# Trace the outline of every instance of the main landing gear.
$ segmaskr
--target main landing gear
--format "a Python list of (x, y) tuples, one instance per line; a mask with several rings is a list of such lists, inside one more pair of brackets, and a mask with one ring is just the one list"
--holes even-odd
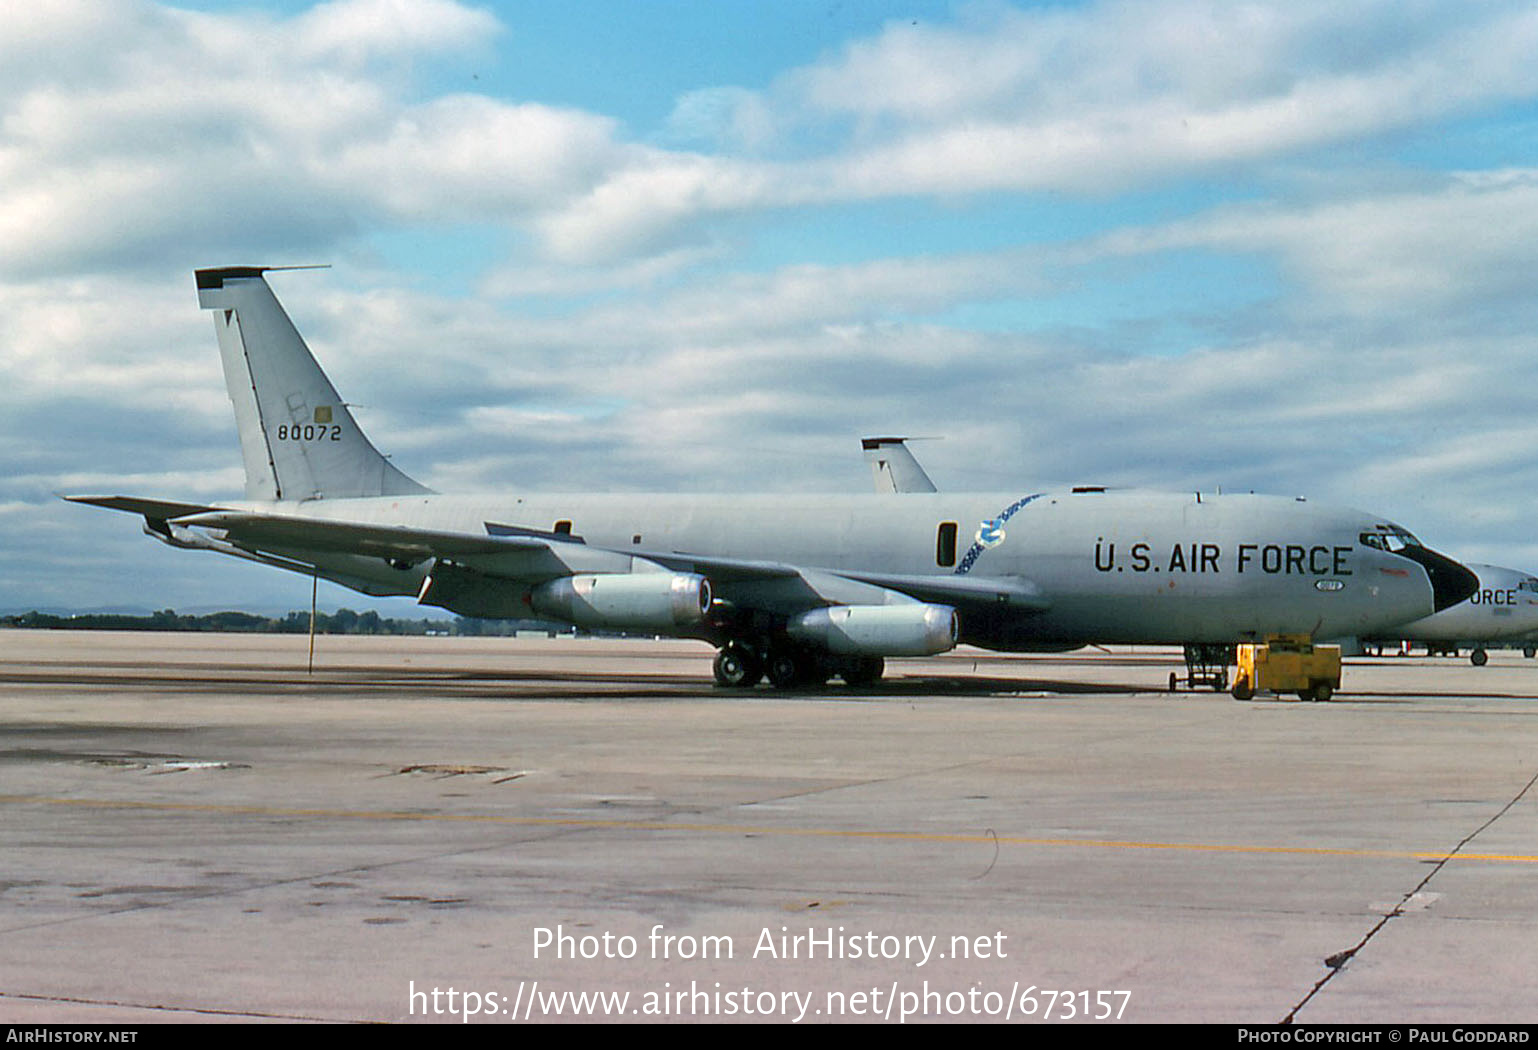
[[(1456, 657), (1461, 653), (1457, 644), (1448, 645), (1428, 644), (1427, 649), (1427, 656), (1445, 656)], [(1469, 660), (1472, 665), (1478, 667), (1485, 666), (1490, 658), (1487, 649), (1482, 645), (1474, 644), (1469, 653)], [(1524, 656), (1530, 657), (1538, 651), (1534, 646), (1528, 644), (1523, 647)]]
[(775, 688), (784, 689), (825, 685), (832, 677), (839, 677), (849, 686), (866, 686), (878, 681), (884, 673), (884, 660), (880, 657), (844, 657), (791, 644), (788, 640), (767, 640), (759, 642), (735, 638), (722, 646), (715, 658), (713, 667), (716, 686), (727, 688), (751, 688), (766, 676)]
[(732, 688), (751, 688), (759, 682), (764, 673), (764, 662), (759, 653), (749, 646), (736, 642), (730, 642), (717, 652), (713, 667), (716, 686)]

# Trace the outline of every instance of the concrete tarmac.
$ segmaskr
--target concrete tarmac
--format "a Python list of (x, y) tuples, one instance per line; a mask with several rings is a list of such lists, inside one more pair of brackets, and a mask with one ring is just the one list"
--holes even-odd
[(1165, 692), (1178, 652), (1152, 649), (1019, 657), (963, 650), (935, 660), (890, 661), (887, 680), (871, 690), (723, 691), (710, 686), (710, 650), (695, 643), (563, 639), (322, 638), (309, 675), (304, 637), (23, 631), (0, 631), (0, 1021), (15, 1023), (211, 1021), (904, 1020), (1072, 1020), (1273, 1022), (1538, 1022), (1538, 662), (1496, 651), (1488, 664), (1396, 657), (1351, 661), (1334, 702), (1235, 701), (1225, 694)]

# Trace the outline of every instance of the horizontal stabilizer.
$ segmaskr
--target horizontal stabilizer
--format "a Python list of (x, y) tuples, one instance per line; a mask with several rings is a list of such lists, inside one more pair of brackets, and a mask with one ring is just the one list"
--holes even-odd
[(63, 495), (64, 500), (143, 515), (147, 518), (164, 521), (176, 519), (192, 515), (213, 512), (216, 508), (204, 505), (117, 495)]

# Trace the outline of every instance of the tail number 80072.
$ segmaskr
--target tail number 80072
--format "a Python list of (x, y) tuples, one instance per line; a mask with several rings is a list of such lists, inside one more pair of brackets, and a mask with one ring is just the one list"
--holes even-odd
[(279, 424), (276, 429), (276, 438), (281, 441), (320, 441), (325, 440), (340, 441), (342, 428), (340, 424), (299, 424)]

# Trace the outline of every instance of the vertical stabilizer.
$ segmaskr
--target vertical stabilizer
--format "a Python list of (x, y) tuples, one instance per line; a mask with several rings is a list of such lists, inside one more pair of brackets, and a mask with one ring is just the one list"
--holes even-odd
[(392, 465), (363, 434), (264, 279), (265, 267), (229, 267), (195, 271), (200, 306), (213, 312), (226, 381), (235, 412), (245, 468), (247, 499), (296, 500), (414, 494), (431, 492)]
[(862, 447), (867, 461), (872, 471), (875, 488), (878, 493), (932, 493), (938, 490), (908, 448), (904, 437), (874, 437), (862, 439)]

